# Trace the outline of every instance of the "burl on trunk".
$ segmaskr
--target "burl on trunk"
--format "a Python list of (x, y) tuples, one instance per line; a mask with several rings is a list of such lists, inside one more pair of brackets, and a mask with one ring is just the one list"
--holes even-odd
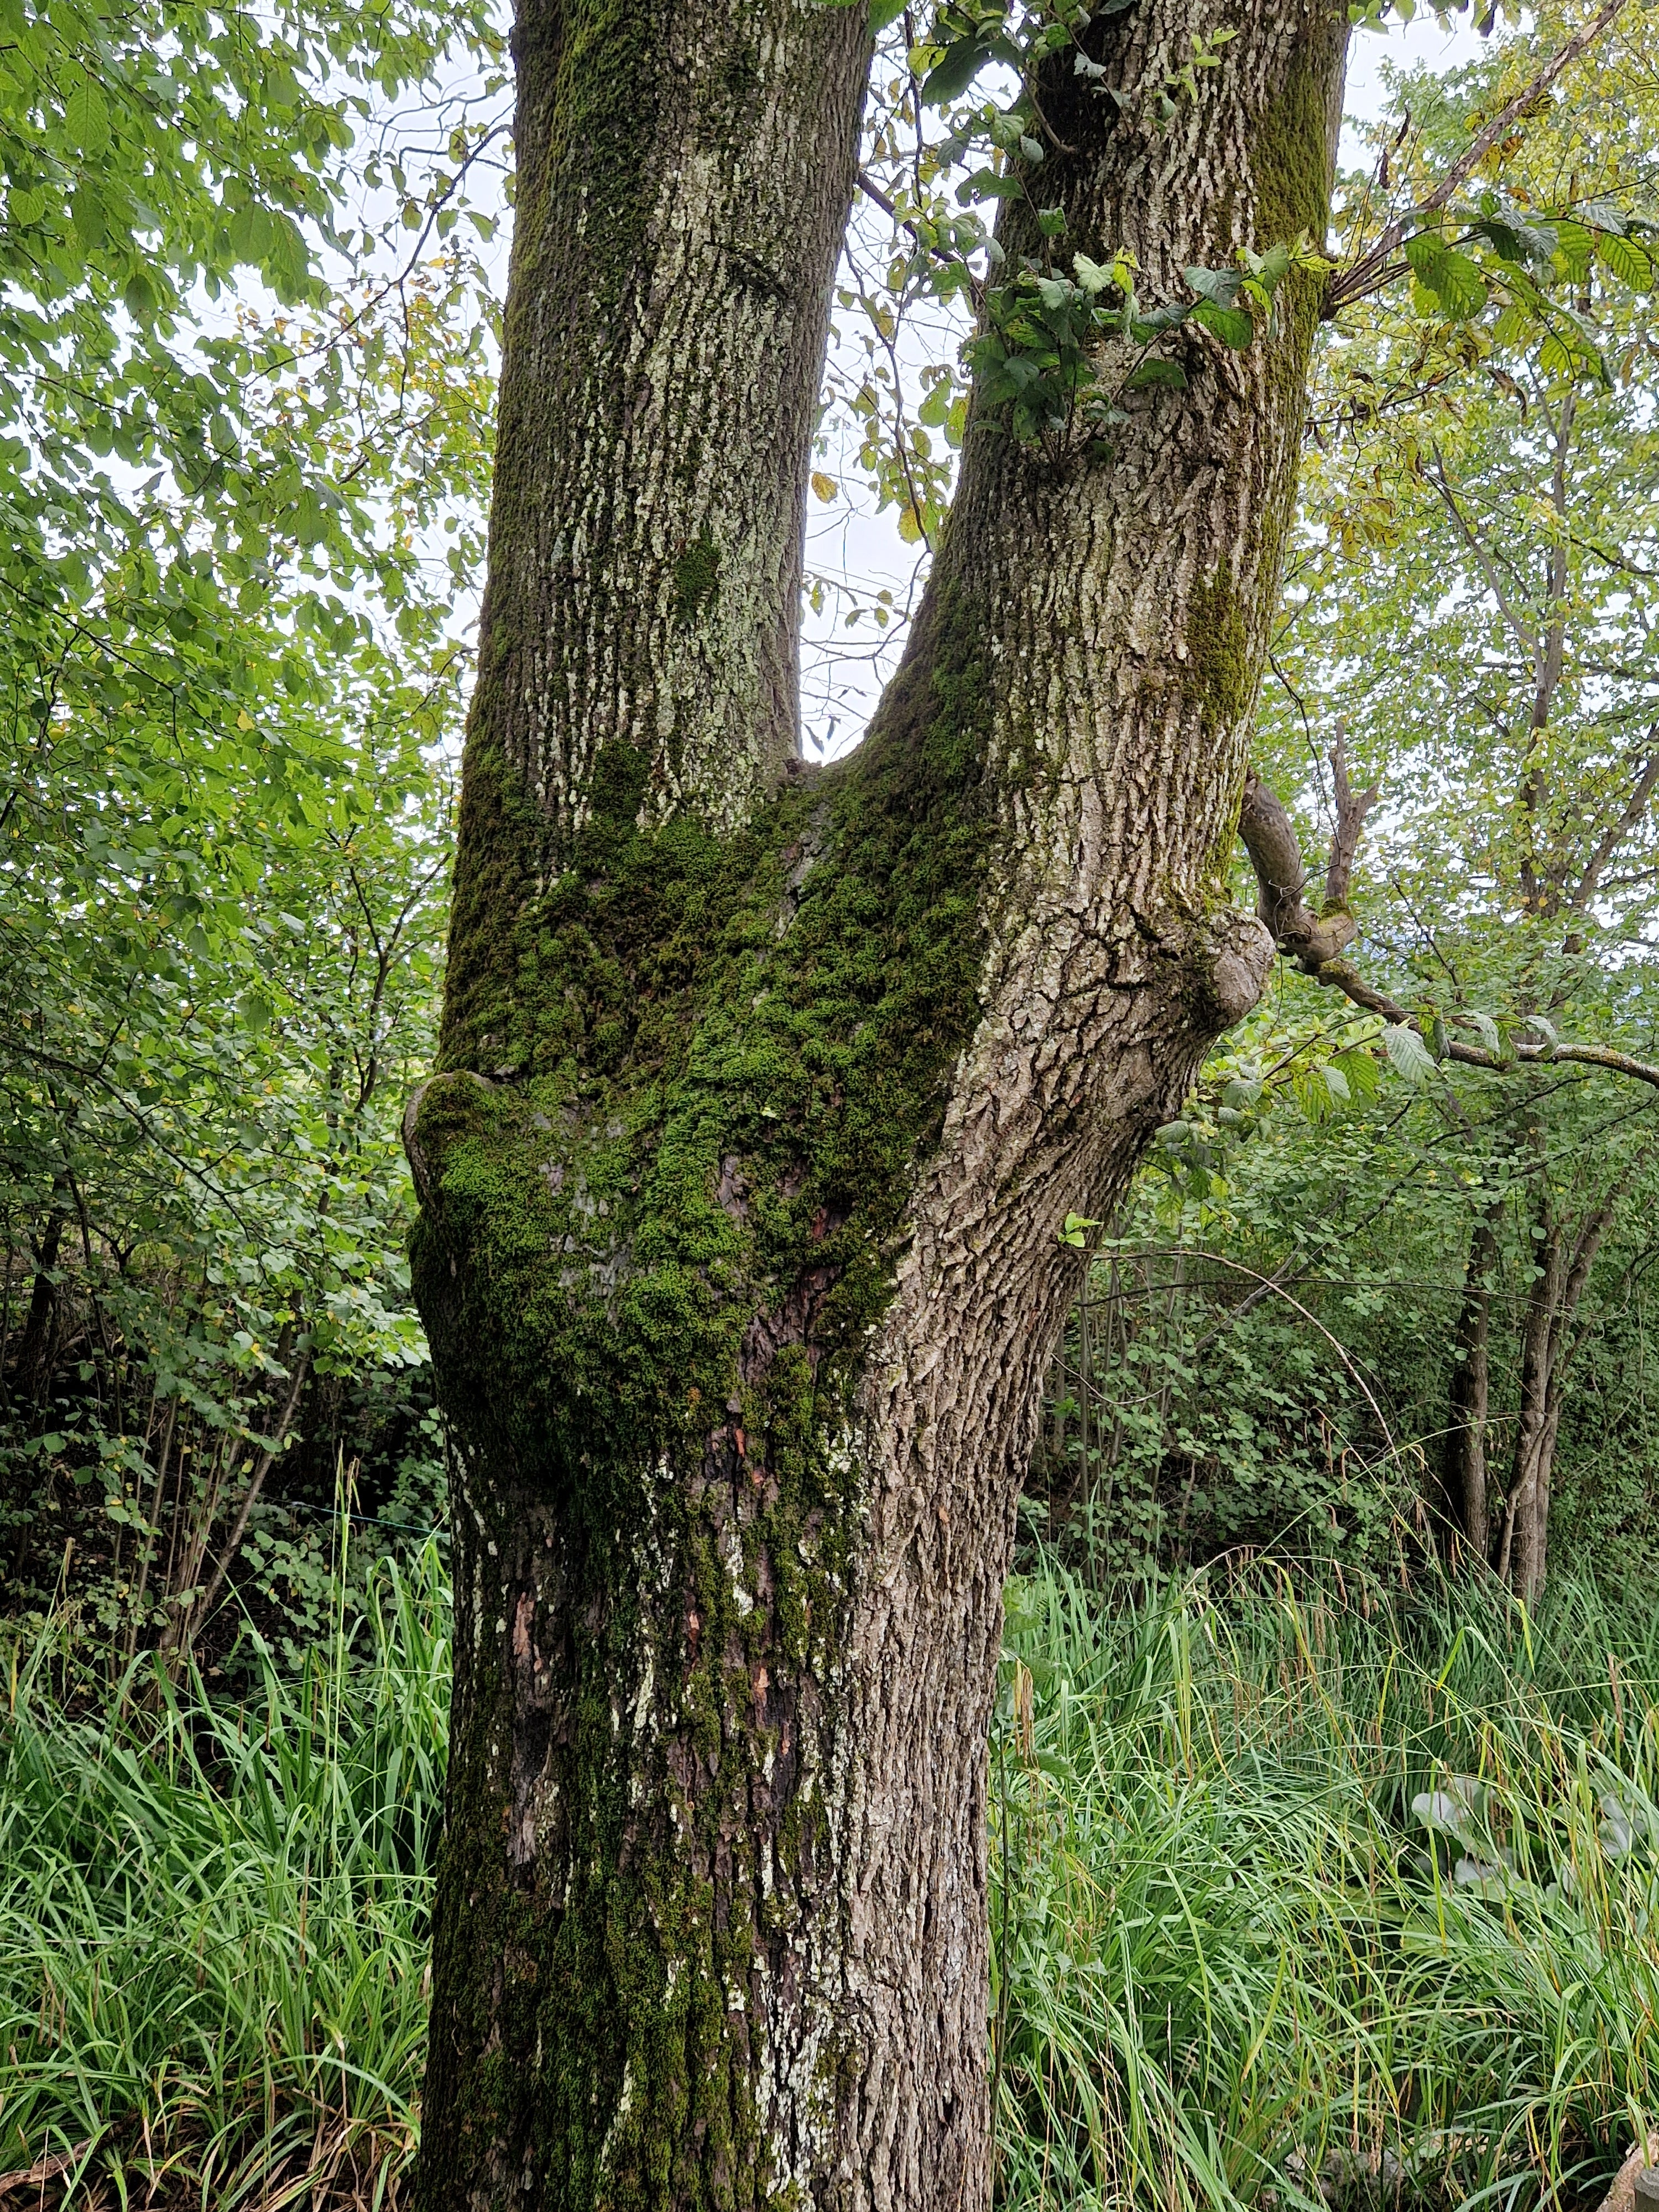
[[(819, 773), (796, 759), (796, 630), (808, 448), (871, 47), (864, 10), (791, 0), (528, 0), (517, 27), (520, 174), (487, 598), (467, 749), (441, 1064), (405, 1125), (422, 1203), (415, 1270), (453, 1442), (457, 1673), (418, 2200), (427, 2212), (512, 2207), (980, 2207), (988, 2195), (986, 1739), (1017, 1491), (1074, 1262), (1055, 1233), (1067, 1210), (1103, 1212), (1216, 1032), (1254, 1002), (1272, 944), (1224, 895), (1249, 720), (1291, 501), (1316, 294), (1305, 279), (1247, 355), (1188, 333), (1186, 391), (1137, 393), (1110, 455), (1036, 456), (976, 411), (956, 504), (901, 671), (859, 751)], [(1324, 226), (1346, 15), (1335, 0), (1242, 0), (1221, 65), (1164, 125), (1154, 94), (1216, 20), (1203, 0), (1146, 0), (1088, 33), (1112, 100), (1067, 70), (1040, 88), (1054, 142), (1042, 179), (1083, 252), (1134, 251), (1151, 293), (1178, 295), (1181, 266)]]

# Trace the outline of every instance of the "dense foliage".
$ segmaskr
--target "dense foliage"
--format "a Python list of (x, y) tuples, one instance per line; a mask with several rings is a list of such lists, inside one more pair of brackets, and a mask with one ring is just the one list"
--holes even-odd
[[(444, 913), (451, 756), (468, 668), (464, 626), (489, 464), (493, 307), (474, 249), (495, 217), (457, 229), (502, 94), (489, 11), (155, 9), (119, 15), (59, 8), (17, 15), (0, 62), (8, 167), (0, 507), (0, 1556), (14, 1613), (69, 1577), (105, 1639), (189, 1641), (244, 1524), (255, 1582), (305, 1635), (315, 1623), (339, 1444), (361, 1462), (369, 1512), (431, 1526), (439, 1469), (399, 1253), (407, 1200), (396, 1130), (409, 1078), (428, 1058)], [(273, 1461), (296, 1511), (272, 1520), (256, 1494)]]

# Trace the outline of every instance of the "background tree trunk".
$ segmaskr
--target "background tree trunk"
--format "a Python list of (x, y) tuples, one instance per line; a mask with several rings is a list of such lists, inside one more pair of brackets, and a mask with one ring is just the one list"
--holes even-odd
[(1538, 1177), (1532, 1248), (1533, 1274), (1523, 1310), (1516, 1434), (1510, 1478), (1506, 1531), (1498, 1567), (1526, 1604), (1534, 1605), (1541, 1595), (1546, 1568), (1548, 1444), (1553, 1438), (1551, 1415), (1553, 1355), (1563, 1274), (1561, 1236), (1544, 1171)]
[(1454, 1332), (1448, 1427), (1442, 1456), (1442, 1522), (1449, 1557), (1458, 1541), (1480, 1562), (1487, 1557), (1488, 1521), (1486, 1444), (1490, 1391), (1490, 1318), (1491, 1277), (1497, 1261), (1497, 1231), (1502, 1209), (1500, 1201), (1478, 1218), (1471, 1232), (1463, 1296)]
[(1625, 1190), (1651, 1154), (1650, 1144), (1636, 1153), (1613, 1179), (1600, 1202), (1581, 1218), (1569, 1253), (1543, 1166), (1540, 1169), (1535, 1210), (1535, 1273), (1527, 1303), (1522, 1328), (1520, 1406), (1509, 1504), (1499, 1562), (1499, 1573), (1511, 1577), (1516, 1592), (1531, 1606), (1542, 1595), (1547, 1571), (1548, 1522), (1553, 1465), (1568, 1370), (1584, 1330), (1574, 1326), (1597, 1252)]
[[(405, 1133), (422, 1203), (414, 1268), (455, 1446), (456, 1685), (419, 2197), (422, 2207), (980, 2206), (988, 2193), (986, 1738), (1017, 1491), (1076, 1263), (1055, 1233), (1068, 1209), (1103, 1212), (1217, 1031), (1253, 1003), (1272, 951), (1266, 931), (1228, 908), (1224, 881), (1291, 492), (1316, 297), (1305, 282), (1247, 356), (1188, 337), (1188, 391), (1135, 395), (1112, 457), (1042, 461), (981, 420), (970, 428), (958, 497), (901, 671), (859, 753), (817, 775), (793, 766), (790, 685), (806, 450), (868, 47), (860, 10), (753, 0), (623, 13), (588, 0), (520, 20), (520, 168), (481, 677), (468, 738), (441, 1072), (411, 1102)], [(1322, 232), (1340, 102), (1344, 10), (1259, 5), (1167, 129), (1155, 95), (1212, 19), (1187, 0), (1158, 0), (1091, 33), (1124, 109), (1058, 71), (1042, 94), (1057, 145), (1042, 174), (1081, 251), (1134, 250), (1153, 293), (1239, 244)]]

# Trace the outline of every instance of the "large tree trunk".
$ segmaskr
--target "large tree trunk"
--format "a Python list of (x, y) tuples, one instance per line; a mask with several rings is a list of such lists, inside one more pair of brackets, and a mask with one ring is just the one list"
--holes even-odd
[[(817, 775), (793, 763), (793, 647), (806, 452), (868, 49), (862, 10), (763, 0), (621, 10), (594, 0), (534, 1), (519, 26), (520, 181), (480, 681), (468, 738), (442, 1064), (405, 1122), (422, 1201), (415, 1273), (455, 1445), (456, 1681), (419, 2197), (422, 2207), (980, 2206), (988, 2191), (986, 1737), (1017, 1489), (1076, 1264), (1056, 1235), (1068, 1209), (1103, 1214), (1215, 1033), (1254, 1002), (1272, 947), (1224, 893), (1248, 731), (1290, 506), (1316, 299), (1306, 284), (1247, 356), (1188, 340), (1188, 391), (1136, 395), (1113, 454), (1046, 462), (976, 418), (957, 502), (901, 672), (860, 752)], [(1057, 143), (1042, 175), (1082, 251), (1134, 250), (1152, 290), (1175, 290), (1182, 265), (1322, 227), (1340, 100), (1344, 9), (1254, 0), (1198, 98), (1157, 127), (1154, 94), (1214, 20), (1196, 0), (1152, 0), (1091, 33), (1126, 109), (1057, 72), (1043, 99)]]

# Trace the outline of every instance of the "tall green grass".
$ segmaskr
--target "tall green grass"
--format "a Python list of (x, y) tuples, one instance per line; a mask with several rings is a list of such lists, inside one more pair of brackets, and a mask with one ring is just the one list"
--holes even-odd
[(1170, 2208), (1419, 2195), (1449, 2203), (1590, 2202), (1659, 2104), (1653, 2008), (1658, 1967), (1659, 1611), (1638, 1597), (1613, 1605), (1585, 1582), (1560, 1582), (1535, 1623), (1497, 1592), (1442, 1587), (1399, 1607), (1260, 1567), (1228, 1589), (1206, 1578), (1111, 1613), (1058, 1566), (1046, 1563), (1012, 1587), (994, 1774), (1000, 1785), (993, 1852), (1001, 2199), (1020, 2208), (1140, 2203)]
[[(1050, 1561), (1013, 1583), (993, 1771), (994, 2039), (1001, 2202), (1023, 2212), (1138, 2206), (1150, 2212), (1421, 2198), (1518, 2206), (1588, 2202), (1658, 2104), (1653, 2003), (1659, 1968), (1659, 1616), (1569, 1579), (1533, 1623), (1496, 1593), (1435, 1588), (1401, 1604), (1262, 1566), (1228, 1585), (1205, 1577), (1109, 1606)], [(425, 2020), (425, 1940), (447, 1705), (447, 1593), (430, 1549), (404, 1574), (387, 1571), (296, 1680), (266, 1668), (256, 1695), (230, 1707), (193, 1677), (172, 1688), (143, 1668), (89, 1703), (57, 1638), (14, 1654), (0, 1698), (0, 2172), (45, 2168), (26, 2203), (246, 2212), (398, 2206), (415, 2149)]]
[(0, 1742), (0, 2170), (56, 2169), (52, 2191), (24, 2201), (181, 2207), (394, 2206), (413, 2151), (425, 2016), (426, 1931), (448, 1709), (447, 1594), (431, 1547), (408, 1572), (385, 1571), (372, 1586), (366, 1620), (337, 1618), (333, 1641), (295, 1680), (266, 1665), (258, 1693), (234, 1708), (212, 1701), (198, 1676), (173, 1686), (141, 1666), (85, 1717), (65, 1717), (64, 1643), (50, 1636), (13, 1658)]

